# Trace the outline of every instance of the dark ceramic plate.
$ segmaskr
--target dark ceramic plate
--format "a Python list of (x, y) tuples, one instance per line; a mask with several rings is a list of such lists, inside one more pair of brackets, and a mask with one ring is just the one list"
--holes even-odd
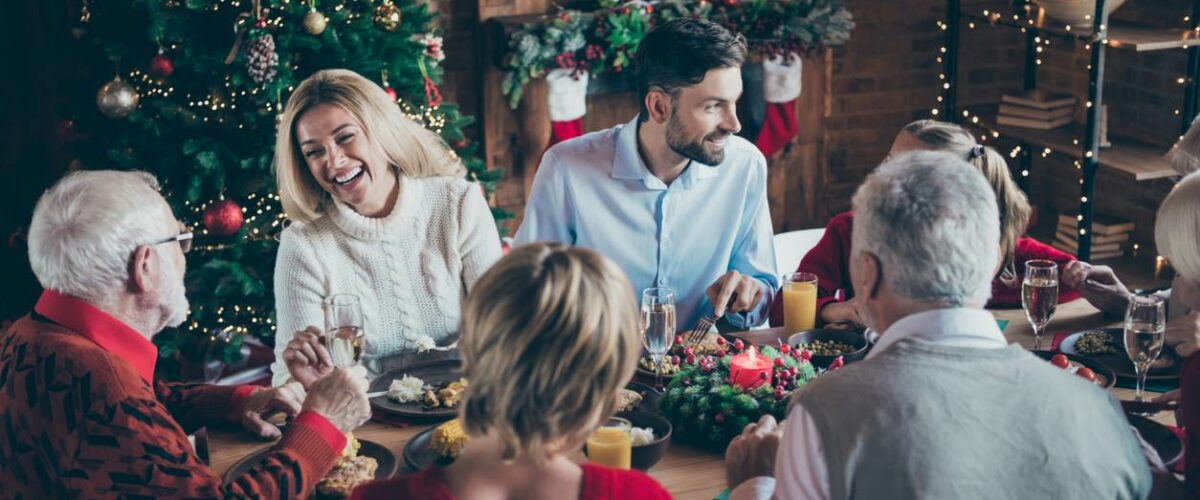
[(408, 441), (403, 450), (402, 455), (405, 465), (415, 471), (419, 471), (428, 467), (443, 467), (452, 463), (452, 459), (442, 457), (439, 453), (434, 450), (431, 445), (432, 435), (437, 426), (433, 426), (421, 432)]
[[(1062, 353), (1070, 360), (1078, 363), (1092, 370), (1098, 378), (1103, 378), (1104, 383), (1096, 385), (1105, 389), (1111, 389), (1115, 384), (1117, 380), (1116, 376), (1111, 368), (1097, 360), (1084, 356)], [(1034, 354), (1043, 359), (1048, 361), (1055, 355), (1060, 353), (1049, 351), (1030, 351)]]
[[(388, 372), (375, 379), (371, 384), (369, 392), (386, 391), (394, 379), (401, 379), (405, 374), (422, 379), (426, 385), (434, 386), (461, 378), (461, 362), (456, 360), (442, 360), (418, 364)], [(372, 410), (391, 416), (426, 418), (444, 418), (456, 416), (457, 408), (447, 408), (425, 409), (419, 402), (401, 403), (391, 400), (385, 395), (370, 399)]]
[[(1060, 350), (1065, 353), (1082, 356), (1096, 360), (1108, 366), (1118, 377), (1132, 379), (1136, 377), (1133, 364), (1129, 359), (1124, 347), (1123, 340), (1124, 332), (1122, 328), (1103, 328), (1076, 332), (1063, 339), (1060, 345)], [(1075, 345), (1082, 335), (1090, 332), (1101, 332), (1110, 334), (1114, 340), (1112, 346), (1117, 349), (1118, 353), (1097, 354), (1093, 355), (1084, 353), (1078, 350)], [(1166, 366), (1152, 367), (1147, 374), (1147, 380), (1167, 381), (1176, 380), (1180, 377), (1180, 372), (1183, 363), (1173, 351), (1164, 345), (1159, 358), (1165, 360)]]
[(1184, 451), (1183, 443), (1177, 434), (1164, 425), (1145, 417), (1127, 414), (1128, 421), (1158, 453), (1165, 465), (1169, 467), (1181, 459)]
[[(840, 342), (855, 348), (852, 352), (842, 354), (844, 364), (849, 363), (863, 359), (867, 354), (869, 346), (865, 332), (857, 330), (831, 329), (815, 329), (796, 333), (789, 337), (788, 344), (793, 348), (803, 348), (802, 344), (806, 344), (815, 341), (822, 341), (826, 342), (833, 341)], [(838, 356), (825, 356), (813, 355), (811, 361), (814, 366), (820, 368), (827, 368)]]
[[(378, 466), (375, 473), (375, 480), (391, 478), (396, 473), (399, 464), (394, 453), (382, 445), (368, 440), (359, 439), (360, 444), (359, 455), (374, 458), (377, 462)], [(259, 464), (272, 449), (268, 448), (245, 457), (229, 468), (224, 477), (224, 482), (228, 485), (235, 479), (246, 472), (252, 467)], [(313, 491), (308, 493), (308, 498), (327, 498)]]

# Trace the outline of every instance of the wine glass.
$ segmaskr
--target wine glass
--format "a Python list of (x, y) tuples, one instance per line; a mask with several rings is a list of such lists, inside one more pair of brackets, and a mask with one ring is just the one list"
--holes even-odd
[(1165, 339), (1165, 304), (1161, 297), (1153, 296), (1135, 296), (1128, 305), (1124, 327), (1124, 343), (1126, 352), (1135, 368), (1137, 379), (1135, 399), (1140, 402), (1144, 400), (1145, 382), (1149, 368), (1160, 355)]
[(1040, 350), (1042, 337), (1046, 327), (1050, 322), (1055, 312), (1058, 301), (1058, 267), (1055, 262), (1047, 260), (1031, 260), (1025, 263), (1025, 273), (1022, 285), (1022, 305), (1033, 328), (1035, 339), (1034, 350)]
[(644, 290), (642, 295), (641, 316), (641, 324), (643, 331), (643, 344), (655, 367), (656, 385), (661, 387), (662, 362), (671, 345), (676, 333), (676, 313), (673, 289), (662, 287), (652, 287)]
[(335, 367), (346, 368), (358, 365), (362, 358), (365, 345), (365, 332), (363, 328), (363, 317), (360, 298), (353, 294), (343, 293), (332, 295), (324, 301), (326, 343)]

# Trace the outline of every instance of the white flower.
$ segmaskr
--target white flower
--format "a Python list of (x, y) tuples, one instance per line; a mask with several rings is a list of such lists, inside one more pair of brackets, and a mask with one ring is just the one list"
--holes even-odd
[(387, 394), (390, 399), (402, 403), (418, 401), (422, 394), (425, 383), (420, 379), (406, 374), (402, 379), (395, 379), (390, 383)]
[(425, 55), (438, 62), (445, 60), (445, 54), (443, 50), (443, 38), (430, 33), (426, 33), (417, 40), (425, 47)]
[(414, 342), (416, 348), (419, 353), (425, 352), (435, 348), (436, 347), (436, 343), (433, 338), (427, 335), (423, 335), (416, 338)]

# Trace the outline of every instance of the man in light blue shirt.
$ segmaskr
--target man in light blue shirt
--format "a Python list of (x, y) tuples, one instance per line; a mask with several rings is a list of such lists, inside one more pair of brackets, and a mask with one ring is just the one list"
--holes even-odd
[(670, 287), (675, 293), (678, 330), (691, 329), (703, 315), (715, 315), (737, 329), (763, 324), (778, 283), (774, 267), (773, 232), (766, 195), (766, 160), (753, 144), (733, 134), (741, 130), (735, 107), (742, 90), (740, 68), (746, 53), (745, 41), (712, 22), (679, 18), (662, 24), (645, 37), (634, 60), (642, 112), (631, 122), (556, 145), (546, 152), (535, 177), (523, 224), (516, 235), (517, 245), (537, 241), (557, 241), (597, 250), (618, 263), (628, 275), (638, 297), (648, 287)]

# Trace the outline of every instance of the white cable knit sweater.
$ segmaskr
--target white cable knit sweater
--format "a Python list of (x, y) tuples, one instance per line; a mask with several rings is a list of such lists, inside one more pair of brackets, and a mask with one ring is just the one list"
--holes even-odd
[(324, 330), (323, 299), (338, 292), (358, 294), (362, 302), (367, 343), (365, 360), (411, 350), (415, 339), (426, 334), (442, 344), (458, 330), (462, 302), (479, 277), (501, 256), (499, 236), (490, 211), (478, 185), (456, 177), (409, 178), (401, 177), (400, 195), (392, 213), (382, 218), (367, 218), (342, 203), (331, 203), (324, 216), (310, 224), (294, 223), (282, 231), (274, 278), (277, 325), (273, 384), (279, 386), (290, 378), (281, 353), (296, 332), (312, 325)]

